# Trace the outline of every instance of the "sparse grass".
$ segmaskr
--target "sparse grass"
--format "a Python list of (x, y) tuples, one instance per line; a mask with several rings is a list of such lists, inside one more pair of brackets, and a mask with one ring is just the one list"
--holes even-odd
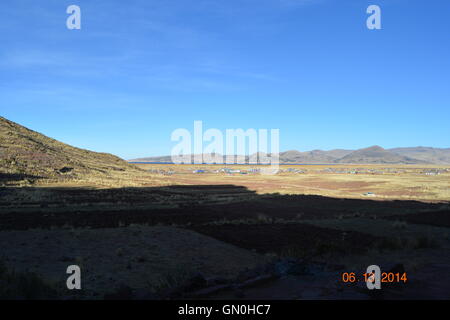
[(422, 235), (416, 238), (397, 237), (391, 238), (385, 238), (376, 244), (376, 248), (383, 252), (387, 250), (392, 251), (410, 249), (423, 249), (438, 248), (439, 244), (434, 238)]
[(256, 219), (258, 222), (263, 223), (272, 223), (273, 221), (273, 219), (264, 214), (258, 214), (257, 218)]
[(20, 273), (13, 271), (9, 271), (0, 260), (0, 300), (27, 300), (50, 299), (55, 299), (59, 297), (57, 291), (54, 287), (47, 283), (34, 273)]
[(380, 251), (391, 250), (401, 250), (407, 248), (409, 243), (409, 240), (405, 238), (396, 237), (394, 238), (383, 238), (376, 246)]
[(406, 221), (399, 221), (397, 220), (392, 223), (392, 227), (395, 229), (406, 229), (408, 224), (407, 223)]
[(416, 249), (420, 249), (435, 248), (439, 247), (439, 243), (433, 238), (425, 236), (421, 236), (416, 239), (415, 246)]
[(188, 280), (192, 279), (196, 275), (196, 271), (188, 268), (180, 267), (172, 270), (168, 270), (164, 273), (152, 284), (148, 285), (149, 289), (154, 293), (163, 294), (167, 294), (167, 292), (185, 286)]
[(301, 213), (295, 217), (291, 219), (277, 218), (270, 217), (264, 214), (260, 214), (255, 218), (228, 219), (224, 218), (203, 224), (206, 225), (212, 225), (216, 226), (225, 225), (249, 225), (270, 224), (294, 224), (303, 222)]
[(116, 255), (120, 257), (122, 257), (124, 254), (124, 250), (121, 248), (117, 248), (116, 251)]
[(352, 253), (352, 250), (347, 247), (345, 240), (345, 233), (340, 242), (325, 241), (318, 239), (314, 244), (314, 245), (308, 248), (303, 248), (299, 246), (292, 245), (283, 249), (279, 255), (280, 257), (293, 258), (303, 260), (308, 260), (320, 257), (329, 256), (333, 256), (337, 255), (344, 256)]

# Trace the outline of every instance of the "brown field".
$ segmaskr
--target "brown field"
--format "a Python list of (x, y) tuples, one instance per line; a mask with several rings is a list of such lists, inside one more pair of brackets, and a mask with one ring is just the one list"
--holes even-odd
[[(260, 194), (269, 193), (292, 194), (307, 194), (343, 198), (367, 198), (383, 200), (408, 200), (437, 201), (450, 201), (450, 166), (419, 165), (280, 165), (280, 173), (273, 175), (264, 175), (257, 173), (235, 173), (229, 174), (215, 171), (225, 168), (247, 171), (251, 169), (258, 169), (260, 166), (238, 165), (225, 166), (221, 165), (175, 165), (153, 164), (137, 164), (140, 168), (165, 175), (165, 181), (172, 185), (184, 184), (193, 185), (233, 184), (243, 186)], [(205, 170), (205, 173), (193, 173), (194, 170)], [(368, 192), (372, 192), (374, 195), (364, 196)], [(425, 174), (439, 172), (435, 175)], [(296, 170), (300, 172), (293, 172), (288, 170)]]

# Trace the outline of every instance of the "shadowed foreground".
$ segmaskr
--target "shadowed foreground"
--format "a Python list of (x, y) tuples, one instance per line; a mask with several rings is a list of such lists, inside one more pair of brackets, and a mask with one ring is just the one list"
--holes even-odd
[[(96, 189), (92, 188), (8, 187), (0, 188), (0, 245), (4, 248), (0, 256), (8, 269), (23, 272), (34, 272), (59, 293), (57, 297), (90, 299), (107, 298), (122, 298), (147, 299), (192, 297), (203, 298), (318, 298), (322, 299), (409, 298), (417, 293), (418, 298), (437, 298), (448, 287), (432, 275), (431, 270), (450, 271), (449, 264), (444, 253), (449, 250), (449, 203), (426, 203), (415, 201), (382, 201), (345, 199), (300, 195), (258, 194), (244, 187), (232, 185), (202, 185), (198, 186), (184, 186)], [(407, 283), (387, 285), (382, 294), (375, 296), (360, 284), (342, 283), (342, 272), (363, 273), (369, 264), (378, 264), (387, 271), (397, 265), (407, 272), (409, 279)], [(76, 294), (65, 288), (65, 268), (71, 264), (81, 265), (83, 272), (84, 290)]]

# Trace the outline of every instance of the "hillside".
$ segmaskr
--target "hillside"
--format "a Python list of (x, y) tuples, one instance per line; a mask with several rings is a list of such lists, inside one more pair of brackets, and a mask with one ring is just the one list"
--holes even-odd
[(16, 181), (17, 183), (28, 184), (41, 180), (68, 181), (80, 181), (104, 183), (108, 184), (118, 180), (136, 178), (143, 175), (144, 171), (111, 154), (94, 152), (74, 147), (58, 141), (24, 127), (0, 116), (0, 183)]
[(400, 155), (405, 156), (427, 162), (439, 164), (446, 164), (450, 163), (450, 148), (442, 149), (438, 148), (426, 147), (413, 147), (409, 148), (399, 148), (389, 149), (389, 151)]
[(280, 155), (280, 163), (303, 163), (307, 164), (310, 163), (329, 163), (334, 162), (335, 158), (328, 155), (324, 151), (318, 150), (309, 151), (305, 152), (301, 152), (296, 150), (289, 150), (291, 151), (281, 152)]
[(373, 146), (371, 147), (357, 150), (343, 157), (336, 161), (338, 163), (344, 163), (367, 164), (412, 164), (420, 162), (424, 162), (405, 156), (399, 155), (384, 149), (378, 146)]
[(319, 150), (314, 150), (310, 151), (302, 152), (296, 150), (292, 150), (280, 153), (280, 162), (286, 164), (292, 163), (313, 164), (319, 164), (334, 163), (337, 159), (342, 157), (353, 151), (349, 150), (336, 149), (336, 150), (325, 151)]

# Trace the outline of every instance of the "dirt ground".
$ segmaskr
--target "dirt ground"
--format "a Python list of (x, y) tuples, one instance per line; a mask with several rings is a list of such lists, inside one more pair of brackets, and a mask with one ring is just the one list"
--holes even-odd
[(33, 271), (58, 287), (66, 296), (71, 294), (64, 285), (67, 278), (66, 270), (69, 265), (75, 264), (80, 266), (82, 273), (83, 297), (88, 298), (99, 298), (123, 285), (138, 289), (156, 290), (161, 286), (169, 285), (200, 272), (208, 277), (234, 277), (245, 268), (254, 268), (266, 262), (267, 258), (259, 254), (227, 244), (185, 229), (169, 227), (148, 227), (135, 225), (121, 228), (107, 229), (94, 229), (46, 230), (38, 229), (23, 231), (0, 231), (0, 257), (8, 267), (18, 272)]

